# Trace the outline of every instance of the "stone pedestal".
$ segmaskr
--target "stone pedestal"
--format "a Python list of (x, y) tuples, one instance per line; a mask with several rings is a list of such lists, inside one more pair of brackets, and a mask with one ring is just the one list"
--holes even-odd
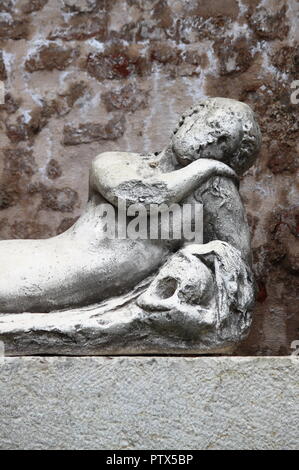
[(3, 358), (0, 367), (0, 449), (7, 449), (160, 449), (296, 449), (299, 444), (299, 361), (294, 358), (263, 357), (249, 358), (206, 357), (19, 357), (15, 358)]

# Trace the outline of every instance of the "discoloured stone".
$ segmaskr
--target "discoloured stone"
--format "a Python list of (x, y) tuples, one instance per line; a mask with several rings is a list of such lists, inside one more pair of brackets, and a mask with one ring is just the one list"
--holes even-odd
[(48, 0), (29, 0), (22, 5), (22, 12), (26, 14), (29, 14), (34, 12), (39, 11), (48, 3)]
[(0, 40), (7, 39), (11, 39), (18, 40), (23, 38), (27, 38), (29, 34), (29, 26), (28, 22), (25, 18), (21, 19), (23, 20), (15, 18), (9, 14), (4, 15), (0, 14)]
[(3, 58), (3, 54), (4, 53), (0, 52), (0, 80), (3, 81), (7, 78), (6, 70), (5, 65)]
[(67, 217), (62, 220), (57, 229), (57, 234), (63, 233), (64, 232), (70, 228), (70, 227), (74, 225), (77, 220), (76, 218)]
[(21, 101), (20, 99), (16, 100), (14, 98), (10, 93), (6, 93), (5, 96), (5, 103), (1, 105), (0, 106), (0, 111), (5, 111), (8, 115), (11, 114), (15, 113), (18, 109)]
[(56, 188), (54, 189), (46, 188), (42, 190), (42, 196), (41, 209), (51, 209), (55, 211), (66, 212), (72, 212), (75, 206), (78, 202), (78, 196), (76, 192), (70, 188), (66, 187), (61, 189)]
[(277, 13), (273, 14), (269, 13), (266, 8), (261, 7), (252, 13), (249, 18), (249, 22), (251, 26), (259, 38), (268, 40), (279, 39), (284, 39), (288, 32), (289, 27), (286, 21), (286, 15), (287, 7), (285, 4)]
[(6, 188), (2, 186), (0, 188), (0, 210), (6, 209), (15, 204), (14, 199), (14, 198), (10, 191)]
[(112, 111), (121, 110), (134, 112), (138, 109), (147, 107), (148, 101), (148, 93), (144, 93), (142, 90), (138, 89), (131, 84), (130, 84), (113, 91), (109, 91), (103, 94), (102, 98), (105, 104), (107, 111)]
[(56, 160), (52, 159), (51, 159), (48, 164), (47, 167), (46, 171), (47, 171), (48, 178), (53, 179), (59, 178), (60, 177), (62, 173), (60, 165)]
[(254, 58), (254, 54), (252, 52), (254, 44), (247, 41), (245, 37), (240, 37), (233, 41), (230, 38), (224, 41), (220, 39), (214, 42), (214, 48), (216, 52), (219, 59), (220, 65), (220, 75), (226, 75), (246, 72), (250, 66), (253, 62)]
[(79, 13), (86, 12), (92, 12), (96, 7), (99, 2), (98, 0), (62, 0), (63, 5), (65, 10), (71, 12)]
[(44, 225), (38, 224), (33, 222), (29, 222), (25, 223), (21, 221), (16, 221), (11, 225), (12, 238), (19, 239), (37, 239), (41, 237), (44, 230), (49, 230), (49, 227)]
[(40, 70), (52, 70), (54, 69), (63, 70), (71, 64), (78, 55), (78, 49), (64, 47), (58, 45), (54, 43), (49, 43), (51, 44), (41, 46), (33, 53), (27, 59), (25, 63), (25, 67), (27, 71), (32, 72)]
[(289, 73), (293, 75), (295, 80), (299, 70), (299, 46), (294, 47), (278, 45), (274, 50), (272, 57), (272, 61), (275, 67), (276, 67), (282, 72)]
[(63, 24), (52, 31), (49, 35), (49, 39), (62, 39), (68, 41), (76, 40), (80, 41), (92, 38), (102, 41), (107, 38), (107, 22), (108, 18), (106, 12), (98, 12), (96, 16), (93, 15), (92, 17), (84, 15), (72, 16), (68, 22)]
[(16, 143), (27, 140), (32, 141), (34, 138), (47, 123), (47, 117), (43, 107), (34, 107), (32, 110), (18, 113), (13, 116), (12, 115), (6, 124), (7, 137), (8, 136), (11, 142)]
[(125, 119), (123, 115), (120, 115), (113, 118), (105, 124), (87, 122), (81, 124), (77, 127), (73, 127), (70, 125), (65, 125), (63, 132), (64, 134), (63, 141), (65, 145), (75, 145), (104, 140), (114, 140), (122, 136), (125, 130)]
[(89, 73), (98, 80), (111, 79), (117, 79), (128, 78), (129, 76), (140, 75), (142, 76), (148, 72), (149, 68), (146, 58), (139, 55), (138, 48), (130, 47), (125, 48), (119, 44), (115, 44), (103, 52), (105, 53), (92, 53), (87, 57), (86, 68)]
[(35, 172), (37, 168), (32, 152), (22, 149), (18, 149), (8, 148), (3, 151), (5, 156), (4, 165), (4, 174), (11, 177), (21, 178), (24, 174), (28, 177), (32, 176)]

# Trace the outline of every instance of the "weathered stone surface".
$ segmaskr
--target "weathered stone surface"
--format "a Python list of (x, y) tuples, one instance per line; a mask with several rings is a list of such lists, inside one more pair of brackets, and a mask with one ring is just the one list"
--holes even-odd
[(48, 178), (53, 179), (55, 179), (60, 177), (62, 173), (61, 168), (59, 162), (53, 159), (51, 159), (48, 164), (46, 169)]
[(106, 106), (107, 111), (114, 111), (121, 110), (134, 112), (138, 109), (147, 107), (148, 101), (148, 93), (145, 93), (131, 84), (129, 84), (121, 88), (103, 93), (101, 97)]
[(65, 92), (60, 94), (59, 96), (65, 99), (68, 106), (70, 108), (75, 104), (77, 100), (83, 96), (88, 89), (88, 85), (83, 81), (79, 81), (81, 82), (76, 82), (70, 83), (69, 87), (68, 88)]
[(151, 59), (154, 60), (163, 64), (170, 63), (174, 63), (172, 64), (178, 65), (180, 61), (180, 50), (167, 44), (160, 44), (158, 45), (152, 46), (151, 53)]
[(3, 81), (7, 78), (6, 70), (2, 51), (0, 51), (0, 80)]
[(26, 109), (24, 113), (20, 111), (17, 115), (10, 117), (6, 124), (6, 131), (7, 135), (11, 142), (17, 143), (23, 141), (28, 140), (32, 140), (41, 129), (46, 125), (47, 121), (47, 117), (44, 111), (43, 107), (37, 106), (28, 111)]
[(272, 61), (274, 66), (278, 68), (282, 72), (292, 74), (296, 80), (296, 76), (299, 72), (299, 46), (294, 47), (277, 45), (274, 50), (272, 57)]
[(87, 57), (86, 64), (86, 68), (90, 75), (94, 77), (98, 80), (111, 79), (117, 79), (128, 78), (129, 76), (140, 75), (144, 75), (149, 71), (149, 66), (146, 58), (141, 56), (136, 46), (132, 45), (125, 48), (119, 44), (115, 44), (106, 49), (103, 53), (92, 53)]
[(298, 431), (299, 412), (298, 407), (298, 359), (282, 358), (197, 358), (149, 357), (145, 358), (115, 357), (100, 358), (90, 357), (66, 358), (33, 357), (29, 358), (5, 358), (0, 367), (0, 449), (34, 449), (38, 450), (59, 449), (159, 450), (180, 449), (270, 450), (297, 449), (299, 436)]
[[(92, 164), (89, 177), (89, 198), (85, 211), (73, 227), (61, 235), (46, 240), (26, 241), (0, 241), (1, 256), (5, 266), (5, 276), (0, 277), (0, 340), (5, 341), (7, 354), (77, 354), (78, 350), (81, 354), (222, 353), (229, 351), (248, 333), (254, 301), (254, 286), (252, 273), (249, 232), (236, 183), (236, 171), (241, 175), (253, 164), (260, 146), (260, 132), (253, 111), (244, 103), (222, 98), (212, 98), (201, 101), (183, 114), (168, 146), (161, 153), (148, 155), (125, 152), (107, 152), (99, 154)], [(51, 189), (40, 185), (35, 189), (42, 194), (41, 208), (64, 212), (72, 211), (78, 195), (69, 188)], [(161, 211), (172, 208), (175, 202), (180, 214), (180, 221), (159, 231), (156, 219), (157, 235), (148, 234), (148, 216), (153, 204)], [(120, 202), (126, 205), (142, 206), (144, 219), (137, 224), (146, 231), (146, 235), (129, 234), (130, 218), (119, 209)], [(198, 221), (202, 203), (209, 218), (204, 230)], [(194, 210), (188, 221), (182, 216), (186, 204), (192, 205)], [(118, 214), (117, 233), (107, 237), (105, 226), (109, 232), (116, 223), (116, 210)], [(108, 202), (114, 218), (107, 223), (105, 216)], [(185, 233), (187, 223), (190, 231), (193, 225), (193, 238)], [(155, 223), (150, 215), (151, 226)], [(125, 236), (119, 235), (124, 228)]]
[(48, 225), (43, 224), (43, 225), (36, 223), (32, 222), (28, 222), (18, 221), (17, 220), (12, 224), (11, 229), (12, 238), (19, 239), (37, 239), (41, 237), (44, 231), (49, 229)]
[(16, 101), (13, 96), (9, 93), (6, 93), (5, 95), (4, 104), (1, 104), (0, 107), (0, 112), (3, 111), (5, 111), (8, 115), (11, 114), (15, 113), (18, 109), (20, 105), (21, 100), (19, 99)]
[(68, 114), (76, 102), (86, 93), (88, 88), (84, 82), (74, 82), (69, 85), (67, 89), (57, 94), (55, 98), (45, 100), (38, 105), (29, 110), (20, 111), (15, 114), (15, 113), (19, 108), (19, 106), (10, 95), (6, 95), (4, 108), (8, 114), (12, 114), (14, 115), (9, 117), (6, 123), (6, 133), (11, 142), (16, 143), (24, 141), (28, 141), (32, 142), (40, 131), (47, 125), (50, 118), (64, 116)]
[(92, 16), (83, 15), (73, 16), (68, 22), (63, 24), (52, 31), (49, 35), (49, 39), (62, 39), (67, 41), (76, 40), (82, 41), (91, 38), (95, 38), (101, 41), (105, 40), (107, 37), (107, 22), (108, 18), (106, 12), (99, 12), (95, 16), (92, 12)]
[(119, 115), (121, 116), (116, 116), (110, 120), (105, 124), (88, 122), (75, 127), (70, 125), (66, 125), (63, 130), (64, 136), (63, 141), (65, 145), (75, 145), (97, 141), (106, 140), (114, 140), (118, 138), (124, 134), (125, 128), (125, 119), (123, 115)]
[(228, 39), (224, 41), (220, 39), (215, 41), (214, 46), (215, 51), (219, 59), (220, 67), (220, 74), (225, 75), (245, 72), (249, 68), (252, 63), (254, 59), (253, 48), (253, 43), (248, 43), (245, 37), (240, 37), (235, 40)]
[(11, 12), (13, 9), (13, 4), (12, 0), (2, 0), (0, 7), (0, 12)]
[(179, 161), (184, 165), (188, 164), (195, 159), (206, 158), (211, 158), (222, 161), (227, 164), (236, 171), (239, 175), (243, 175), (252, 165), (256, 158), (257, 153), (261, 145), (261, 134), (253, 112), (246, 104), (237, 101), (220, 98), (210, 98), (197, 104), (182, 114), (182, 115), (172, 137), (172, 148)]
[(31, 151), (23, 149), (6, 148), (3, 151), (5, 157), (4, 160), (4, 175), (8, 177), (13, 177), (20, 178), (25, 175), (29, 177), (33, 175), (37, 169), (36, 163), (33, 156)]
[(40, 207), (41, 210), (46, 209), (50, 209), (56, 211), (63, 212), (73, 212), (74, 208), (78, 203), (78, 196), (77, 192), (72, 189), (67, 187), (63, 188), (51, 188), (40, 185), (36, 187), (32, 186), (30, 189), (31, 194), (35, 193), (39, 193), (42, 197)]
[[(172, 256), (154, 277), (146, 279), (125, 295), (83, 308), (36, 314), (0, 315), (0, 340), (6, 344), (6, 355), (59, 354), (71, 355), (144, 354), (215, 354), (233, 352), (238, 341), (247, 335), (250, 322), (250, 310), (253, 299), (250, 275), (238, 253), (226, 244), (217, 242), (204, 245), (192, 245)], [(108, 288), (115, 294), (120, 286), (107, 284), (105, 277), (104, 261), (102, 261), (103, 272), (101, 282), (102, 296), (107, 297)], [(203, 261), (215, 257), (215, 271), (218, 272), (216, 282)], [(87, 281), (83, 277), (79, 287), (81, 298)], [(52, 243), (51, 263), (55, 263), (54, 252), (59, 246)], [(44, 310), (51, 308), (51, 298), (48, 306), (43, 298), (42, 303)], [(66, 302), (68, 293), (66, 287), (63, 292), (62, 302)], [(146, 250), (151, 250), (151, 258), (155, 255), (153, 250), (149, 245)], [(32, 308), (31, 300), (26, 298), (27, 305)], [(83, 257), (87, 260), (89, 254), (85, 252)], [(49, 269), (47, 275), (54, 278)], [(238, 296), (234, 287), (238, 285)], [(221, 311), (217, 310), (221, 301)], [(48, 263), (45, 254), (44, 263)], [(65, 274), (66, 286), (68, 274)], [(100, 295), (100, 286), (96, 298)], [(74, 249), (72, 255), (76, 256)]]
[(70, 83), (64, 91), (60, 91), (55, 97), (44, 101), (41, 108), (40, 112), (42, 118), (48, 119), (52, 117), (57, 117), (66, 116), (71, 110), (77, 101), (85, 95), (88, 91), (88, 87), (84, 81), (76, 82), (75, 81)]
[(251, 26), (259, 38), (268, 40), (279, 39), (283, 40), (288, 33), (289, 27), (287, 23), (286, 16), (287, 6), (285, 5), (276, 13), (272, 14), (268, 12), (266, 8), (261, 7), (254, 11), (252, 13), (249, 18), (249, 22)]
[(156, 43), (151, 46), (150, 53), (150, 61), (158, 65), (160, 70), (161, 68), (164, 73), (172, 78), (179, 76), (199, 76), (202, 68), (204, 68), (206, 64), (206, 58), (205, 54), (201, 54), (195, 50), (182, 50), (167, 43)]
[(8, 13), (0, 13), (0, 39), (12, 39), (16, 40), (21, 39), (26, 39), (29, 34), (29, 27), (28, 22), (25, 18), (21, 19), (17, 19), (17, 17), (14, 17)]
[(6, 209), (11, 206), (14, 205), (15, 201), (14, 200), (14, 196), (9, 189), (8, 190), (5, 186), (1, 185), (0, 188), (0, 210)]
[(22, 5), (22, 12), (26, 14), (28, 14), (41, 10), (48, 2), (48, 0), (29, 0)]
[(2, 183), (0, 185), (0, 211), (14, 206), (24, 198), (27, 191), (28, 184), (35, 173), (37, 169), (36, 162), (31, 150), (24, 148), (6, 148), (2, 149), (3, 161)]
[(32, 72), (39, 70), (52, 70), (54, 69), (63, 70), (71, 64), (78, 55), (78, 49), (67, 47), (60, 46), (55, 43), (50, 43), (47, 45), (43, 45), (38, 47), (35, 52), (31, 53), (27, 59), (25, 63), (25, 67), (27, 71)]
[(98, 0), (62, 0), (63, 6), (66, 11), (78, 13), (87, 12), (92, 12), (96, 7), (99, 2)]
[(63, 233), (64, 232), (72, 226), (74, 225), (77, 220), (77, 218), (65, 217), (67, 218), (62, 219), (61, 223), (60, 224), (57, 229), (57, 234)]

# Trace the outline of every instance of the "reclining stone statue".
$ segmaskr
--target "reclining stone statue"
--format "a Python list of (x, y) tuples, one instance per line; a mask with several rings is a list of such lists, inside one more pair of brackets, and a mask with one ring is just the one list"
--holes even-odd
[[(167, 147), (159, 153), (145, 155), (123, 152), (105, 152), (95, 158), (91, 166), (89, 199), (84, 213), (72, 227), (58, 236), (44, 240), (5, 240), (0, 242), (1, 271), (0, 282), (0, 340), (4, 341), (7, 354), (73, 354), (210, 353), (229, 352), (246, 334), (250, 325), (254, 296), (254, 283), (251, 268), (250, 236), (245, 214), (238, 190), (238, 179), (254, 162), (261, 143), (260, 131), (253, 112), (246, 104), (225, 98), (209, 98), (198, 103), (182, 115)], [(118, 237), (106, 238), (105, 233), (107, 220), (104, 208), (111, 207), (117, 214), (121, 203), (126, 207), (143, 208), (148, 219), (151, 206), (168, 207), (176, 203), (182, 210), (187, 203), (193, 208), (203, 204), (203, 243), (183, 238), (163, 239)], [(128, 225), (128, 218), (123, 218), (118, 224)]]

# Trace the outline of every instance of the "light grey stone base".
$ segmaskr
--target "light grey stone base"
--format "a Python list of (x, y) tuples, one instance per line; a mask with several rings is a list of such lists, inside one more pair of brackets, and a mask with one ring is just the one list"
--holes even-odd
[(0, 449), (152, 449), (295, 449), (299, 447), (299, 362), (296, 358), (270, 357), (243, 358), (213, 357), (190, 358), (184, 357), (20, 357), (16, 358), (4, 358), (0, 366)]

